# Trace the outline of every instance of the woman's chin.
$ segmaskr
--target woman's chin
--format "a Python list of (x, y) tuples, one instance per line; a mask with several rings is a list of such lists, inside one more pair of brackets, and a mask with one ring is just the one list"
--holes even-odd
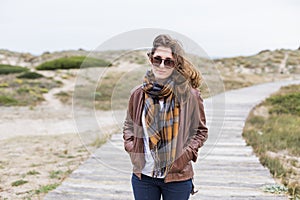
[(167, 79), (169, 76), (168, 74), (160, 73), (155, 73), (154, 75), (156, 79), (163, 80)]

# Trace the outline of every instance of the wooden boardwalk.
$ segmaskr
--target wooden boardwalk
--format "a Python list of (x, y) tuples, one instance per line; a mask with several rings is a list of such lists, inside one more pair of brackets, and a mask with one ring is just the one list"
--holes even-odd
[[(300, 81), (269, 83), (227, 92), (225, 94), (225, 115), (222, 114), (222, 101), (215, 102), (211, 98), (205, 100), (205, 106), (207, 115), (209, 130), (209, 138), (206, 144), (201, 150), (198, 160), (194, 165), (195, 173), (194, 182), (196, 189), (200, 191), (189, 199), (196, 200), (215, 200), (220, 199), (225, 200), (229, 199), (236, 200), (241, 199), (246, 200), (279, 200), (288, 199), (287, 196), (264, 193), (261, 188), (262, 186), (275, 183), (268, 170), (261, 165), (258, 159), (253, 153), (252, 148), (246, 145), (242, 135), (242, 131), (246, 119), (251, 109), (257, 104), (284, 85), (295, 83), (300, 83)], [(105, 144), (94, 153), (95, 154), (76, 170), (56, 189), (46, 195), (45, 200), (78, 199), (125, 200), (132, 200), (133, 198), (130, 180), (131, 174), (131, 166), (128, 154), (123, 150), (122, 134), (116, 134)]]

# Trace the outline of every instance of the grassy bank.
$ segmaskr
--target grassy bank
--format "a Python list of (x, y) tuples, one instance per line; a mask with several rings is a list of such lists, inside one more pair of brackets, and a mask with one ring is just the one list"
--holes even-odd
[(261, 162), (264, 166), (268, 167), (273, 176), (289, 188), (289, 193), (293, 199), (300, 199), (300, 118), (300, 85), (293, 85), (281, 88), (278, 92), (274, 94), (259, 105), (251, 112), (246, 122), (243, 135), (246, 140), (247, 144), (252, 146), (255, 152), (259, 157)]
[[(14, 74), (9, 75), (0, 76), (0, 106), (34, 106), (43, 101), (44, 99), (43, 94), (48, 92), (52, 88), (61, 86), (61, 83), (50, 78), (41, 77), (39, 78), (35, 78), (36, 76), (35, 74), (33, 75), (24, 74), (25, 78), (20, 77)], [(31, 79), (27, 78), (30, 75)], [(31, 77), (34, 76), (34, 79)]]

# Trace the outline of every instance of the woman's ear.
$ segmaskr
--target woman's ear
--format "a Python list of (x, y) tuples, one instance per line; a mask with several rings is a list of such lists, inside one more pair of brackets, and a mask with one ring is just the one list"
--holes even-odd
[(151, 53), (149, 52), (147, 53), (148, 59), (148, 61), (150, 65), (152, 65), (151, 60)]
[(153, 66), (152, 65), (151, 58), (149, 58), (148, 61), (149, 65)]

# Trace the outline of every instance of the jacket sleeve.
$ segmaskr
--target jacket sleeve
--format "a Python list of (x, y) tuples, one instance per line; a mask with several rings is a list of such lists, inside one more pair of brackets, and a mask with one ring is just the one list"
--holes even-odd
[(173, 164), (172, 169), (173, 172), (178, 172), (182, 171), (191, 160), (195, 162), (196, 162), (198, 155), (198, 150), (203, 144), (207, 139), (208, 135), (208, 130), (206, 126), (206, 120), (204, 111), (203, 100), (200, 95), (199, 91), (194, 90), (193, 93), (192, 100), (190, 100), (190, 110), (192, 110), (191, 114), (185, 117), (190, 120), (191, 120), (189, 130), (189, 136), (187, 140), (186, 144), (182, 151), (179, 155), (180, 155), (175, 161)]
[(130, 99), (128, 105), (128, 107), (126, 117), (124, 122), (123, 131), (124, 147), (127, 152), (131, 152), (133, 148), (134, 136), (133, 128), (134, 130), (133, 123), (133, 94), (131, 94)]
[(192, 113), (191, 119), (190, 134), (187, 145), (185, 149), (187, 152), (188, 156), (192, 161), (196, 162), (198, 155), (198, 149), (203, 146), (204, 142), (207, 140), (208, 134), (208, 129), (206, 125), (206, 120), (203, 103), (203, 100), (198, 89), (193, 92), (195, 94), (196, 102), (194, 106), (195, 106)]

